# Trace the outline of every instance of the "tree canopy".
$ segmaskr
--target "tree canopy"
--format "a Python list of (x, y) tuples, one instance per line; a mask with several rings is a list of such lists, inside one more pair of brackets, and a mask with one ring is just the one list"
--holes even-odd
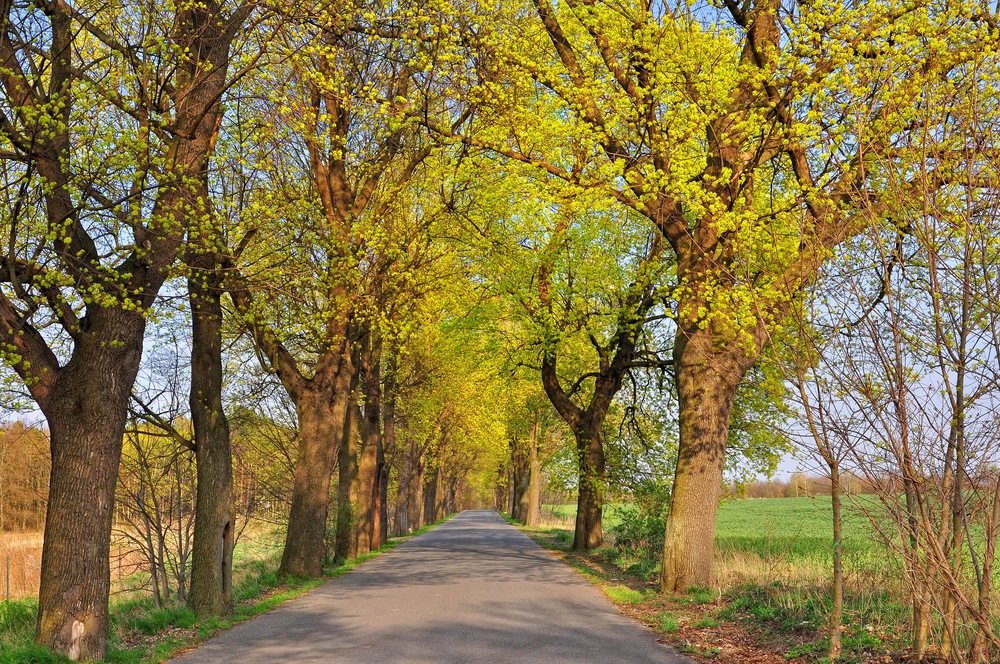
[[(122, 7), (82, 0), (0, 2), (0, 223), (6, 243), (0, 271), (0, 351), (13, 384), (47, 419), (51, 467), (37, 642), (74, 658), (102, 658), (106, 646), (110, 532), (117, 485), (126, 430), (133, 433), (129, 465), (154, 433), (197, 471), (193, 550), (190, 604), (201, 616), (231, 611), (231, 557), (238, 511), (265, 499), (284, 528), (283, 576), (320, 576), (330, 557), (354, 557), (462, 506), (503, 506), (525, 521), (535, 520), (546, 476), (578, 500), (574, 549), (601, 547), (606, 499), (643, 491), (666, 516), (660, 588), (671, 592), (713, 584), (714, 518), (725, 480), (772, 471), (789, 444), (779, 425), (803, 412), (785, 403), (790, 393), (809, 401), (805, 380), (866, 395), (899, 427), (904, 385), (943, 390), (954, 439), (946, 448), (944, 493), (959, 491), (974, 449), (961, 445), (975, 418), (988, 418), (997, 383), (979, 368), (996, 361), (992, 222), (996, 199), (997, 17), (985, 4), (960, 0), (850, 2), (578, 0), (337, 2), (311, 7), (216, 0)], [(176, 340), (166, 374), (150, 361), (164, 337)]]

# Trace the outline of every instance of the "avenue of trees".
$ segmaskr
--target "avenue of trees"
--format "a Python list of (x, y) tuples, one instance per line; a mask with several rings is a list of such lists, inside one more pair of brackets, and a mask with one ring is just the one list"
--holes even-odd
[(45, 416), (51, 465), (28, 468), (11, 450), (38, 440), (12, 429), (0, 442), (0, 524), (37, 522), (38, 496), (5, 502), (8, 470), (33, 476), (49, 471), (36, 643), (75, 659), (101, 659), (106, 651), (112, 529), (124, 526), (149, 557), (156, 601), (185, 600), (200, 617), (232, 611), (232, 547), (249, 514), (268, 506), (286, 528), (280, 574), (319, 577), (330, 558), (354, 558), (461, 507), (500, 506), (527, 523), (537, 522), (545, 467), (578, 502), (573, 548), (601, 547), (603, 509), (609, 497), (654, 477), (666, 519), (660, 587), (665, 593), (714, 584), (714, 519), (728, 472), (771, 472), (789, 442), (778, 430), (791, 418), (828, 469), (836, 506), (843, 477), (874, 487), (885, 512), (883, 539), (898, 550), (913, 589), (913, 650), (922, 654), (935, 634), (941, 652), (983, 662), (997, 646), (992, 578), (1000, 513), (996, 452), (1000, 302), (998, 200), (999, 31), (995, 9), (981, 1), (565, 0), (288, 3), (228, 0), (117, 4), (96, 0), (0, 0), (0, 217), (4, 250), (0, 273), (0, 339), (9, 403)]

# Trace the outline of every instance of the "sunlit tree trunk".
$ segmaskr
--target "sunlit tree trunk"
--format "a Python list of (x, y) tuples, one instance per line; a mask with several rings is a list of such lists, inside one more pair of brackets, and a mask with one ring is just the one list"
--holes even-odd
[(426, 463), (425, 452), (421, 450), (411, 441), (410, 446), (410, 454), (413, 465), (413, 472), (410, 479), (410, 495), (409, 502), (410, 508), (409, 521), (411, 530), (418, 530), (426, 525), (426, 519), (424, 493), (424, 489), (426, 481)]
[(527, 450), (527, 441), (514, 438), (510, 441), (511, 459), (511, 516), (515, 521), (526, 522), (528, 505), (528, 492), (530, 481), (530, 468)]
[(343, 436), (339, 452), (338, 465), (339, 480), (337, 494), (337, 510), (335, 538), (335, 560), (355, 559), (358, 553), (354, 527), (357, 516), (356, 512), (359, 487), (358, 480), (359, 421), (360, 417), (356, 400), (357, 376), (352, 383), (351, 394)]
[(714, 540), (717, 506), (721, 491), (731, 411), (737, 387), (749, 366), (736, 362), (725, 353), (713, 353), (711, 330), (695, 328), (678, 333), (675, 340), (674, 363), (679, 405), (679, 445), (677, 465), (667, 520), (663, 567), (660, 584), (663, 591), (683, 592), (692, 587), (712, 587), (714, 583)]
[(87, 335), (78, 339), (71, 363), (62, 368), (48, 398), (38, 402), (49, 424), (52, 465), (44, 535), (36, 642), (73, 660), (104, 658), (108, 625), (108, 597), (110, 589), (110, 537), (116, 486), (130, 392), (138, 370), (145, 324), (141, 313), (118, 310), (99, 310), (93, 318)]
[(320, 577), (326, 559), (325, 540), (331, 482), (334, 464), (343, 437), (348, 408), (351, 375), (350, 360), (341, 357), (341, 370), (334, 374), (332, 389), (305, 389), (296, 400), (299, 429), (299, 444), (294, 473), (292, 498), (287, 535), (279, 572), (282, 576), (303, 577)]
[(363, 348), (359, 369), (365, 400), (361, 422), (361, 449), (358, 465), (358, 486), (356, 516), (354, 527), (358, 554), (364, 554), (380, 546), (382, 510), (380, 503), (382, 489), (380, 485), (384, 453), (382, 448), (381, 377), (380, 367), (381, 359), (381, 343), (374, 332), (370, 332)]
[(436, 521), (436, 506), (438, 503), (437, 493), (439, 485), (440, 469), (436, 467), (430, 473), (429, 481), (425, 480), (423, 499), (423, 509), (421, 521), (421, 527)]
[(223, 277), (219, 260), (214, 252), (203, 251), (190, 260), (189, 294), (192, 318), (192, 345), (190, 402), (197, 470), (197, 486), (189, 605), (197, 616), (226, 615), (232, 611), (232, 558), (235, 528), (235, 511), (229, 424), (222, 403), (223, 374), (222, 363), (222, 309), (221, 302)]
[(532, 426), (530, 435), (528, 452), (529, 458), (529, 482), (527, 494), (527, 512), (525, 518), (526, 525), (531, 526), (539, 525), (540, 517), (541, 467), (539, 456), (539, 425), (536, 419)]
[(576, 437), (578, 465), (578, 500), (574, 534), (573, 549), (579, 550), (599, 548), (603, 542), (603, 508), (606, 483), (606, 472), (603, 434), (601, 430), (603, 418), (584, 418), (574, 431)]

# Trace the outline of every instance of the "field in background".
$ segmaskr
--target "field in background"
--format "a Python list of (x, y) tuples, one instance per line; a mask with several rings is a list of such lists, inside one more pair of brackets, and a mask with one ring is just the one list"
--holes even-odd
[[(0, 533), (0, 600), (14, 600), (37, 597), (40, 580), (41, 558), (43, 539), (42, 531), (22, 533)], [(240, 534), (234, 553), (234, 584), (239, 584), (244, 578), (258, 574), (263, 566), (274, 567), (280, 558), (284, 537), (283, 532), (270, 524), (251, 524)], [(110, 565), (113, 600), (122, 600), (149, 595), (151, 590), (147, 564), (143, 554), (117, 542), (112, 543)]]
[[(813, 498), (773, 498), (730, 500), (720, 505), (716, 528), (716, 558), (717, 576), (720, 586), (725, 589), (748, 583), (765, 584), (779, 579), (786, 583), (825, 584), (831, 574), (833, 549), (831, 500), (827, 495)], [(872, 574), (892, 578), (897, 571), (883, 569), (888, 563), (873, 544), (869, 534), (867, 517), (848, 506), (845, 500), (843, 549), (848, 576), (870, 583)], [(543, 505), (541, 527), (573, 530), (576, 504)], [(618, 524), (618, 506), (612, 505), (605, 509), (604, 526), (606, 531)]]
[(28, 533), (0, 533), (0, 599), (20, 599), (37, 595), (39, 585), (42, 544), (42, 532), (30, 532)]

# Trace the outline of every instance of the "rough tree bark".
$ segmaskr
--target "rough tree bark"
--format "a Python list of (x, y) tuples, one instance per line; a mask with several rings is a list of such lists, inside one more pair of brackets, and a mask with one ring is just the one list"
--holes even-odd
[(388, 542), (388, 486), (390, 478), (390, 466), (386, 458), (384, 445), (380, 444), (378, 448), (378, 455), (376, 461), (376, 485), (374, 492), (375, 504), (373, 508), (373, 516), (374, 520), (372, 528), (373, 535), (372, 550), (380, 548)]
[(441, 475), (439, 467), (435, 467), (431, 472), (429, 481), (426, 481), (423, 492), (423, 511), (422, 509), (420, 528), (437, 520), (437, 513), (436, 508), (439, 503), (438, 494), (439, 488), (441, 484)]
[(433, 512), (429, 519), (431, 523), (436, 522), (443, 518), (447, 514), (448, 504), (448, 495), (446, 489), (446, 475), (443, 464), (439, 460), (438, 465), (434, 472), (433, 493), (434, 497), (433, 506)]
[(525, 522), (529, 526), (539, 525), (540, 517), (541, 467), (539, 456), (539, 424), (536, 419), (532, 426), (529, 442), (529, 481)]
[(357, 517), (356, 511), (359, 488), (358, 474), (359, 426), (360, 415), (356, 399), (357, 375), (356, 373), (351, 388), (351, 396), (348, 407), (347, 420), (344, 427), (343, 438), (339, 451), (338, 468), (337, 514), (335, 536), (335, 552), (334, 556), (336, 560), (347, 560), (356, 558), (358, 554), (355, 524)]
[(530, 480), (530, 468), (527, 450), (526, 451), (527, 442), (513, 438), (510, 443), (512, 469), (511, 478), (511, 516), (515, 521), (526, 522), (527, 512), (528, 492)]
[(289, 522), (279, 575), (292, 577), (320, 577), (326, 558), (325, 540), (330, 490), (334, 464), (344, 433), (350, 391), (351, 361), (348, 353), (342, 353), (336, 369), (320, 383), (315, 375), (294, 400), (298, 417), (299, 439), (294, 475), (292, 501), (289, 516)]
[(606, 407), (603, 412), (585, 413), (574, 429), (579, 465), (578, 509), (575, 525), (573, 549), (592, 549), (600, 547), (603, 542), (603, 512), (604, 494), (607, 478), (602, 427), (607, 411)]
[(224, 278), (220, 256), (215, 251), (199, 251), (188, 261), (192, 272), (188, 281), (192, 318), (191, 388), (190, 399), (197, 470), (197, 485), (190, 594), (187, 602), (197, 616), (226, 615), (232, 611), (232, 556), (235, 528), (235, 513), (229, 424), (222, 403), (223, 374), (222, 363), (222, 311), (221, 300)]
[[(106, 203), (120, 194), (102, 191), (104, 182), (91, 181), (83, 187), (70, 170), (75, 143), (73, 113), (87, 102), (96, 108), (119, 101), (96, 98), (101, 86), (73, 86), (81, 71), (73, 60), (81, 51), (73, 42), (83, 33), (97, 30), (106, 16), (97, 14), (81, 25), (71, 6), (60, 2), (41, 3), (48, 26), (48, 53), (33, 45), (23, 53), (15, 2), (1, 3), (0, 57), (6, 64), (0, 80), (10, 113), (1, 128), (23, 162), (46, 184), (40, 200), (47, 221), (51, 260), (81, 289), (71, 298), (52, 288), (54, 275), (12, 254), (4, 258), (3, 280), (11, 284), (11, 295), (0, 294), (0, 338), (10, 361), (48, 421), (52, 463), (43, 550), (36, 643), (73, 659), (101, 659), (105, 655), (108, 622), (109, 548), (115, 490), (130, 392), (140, 365), (146, 314), (175, 261), (192, 208), (198, 209), (199, 186), (190, 183), (206, 170), (222, 110), (219, 101), (227, 85), (230, 46), (249, 9), (239, 9), (227, 17), (217, 1), (179, 8), (162, 37), (185, 54), (169, 65), (173, 75), (162, 87), (170, 96), (156, 102), (170, 106), (172, 120), (156, 159), (160, 188), (147, 201), (143, 190), (117, 206)], [(108, 266), (97, 243), (89, 233), (87, 211), (97, 206), (135, 235), (131, 252), (115, 266)], [(37, 305), (22, 308), (24, 299), (44, 302), (73, 345), (68, 360), (62, 365), (32, 322)], [(101, 46), (132, 62), (140, 60), (132, 49), (102, 35)], [(142, 95), (121, 101), (142, 116), (153, 101)], [(25, 55), (42, 66), (22, 70)], [(153, 209), (142, 219), (129, 208), (145, 211), (147, 204)], [(74, 298), (87, 304), (84, 310), (74, 308)], [(40, 71), (45, 80), (31, 80)]]
[(394, 347), (390, 346), (389, 351), (386, 355), (384, 378), (382, 382), (383, 400), (383, 445), (380, 472), (380, 506), (381, 518), (379, 547), (387, 543), (389, 532), (388, 504), (387, 495), (391, 469), (395, 464), (398, 469), (398, 483), (393, 533), (400, 534), (405, 533), (406, 524), (400, 524), (400, 516), (406, 513), (405, 497), (407, 493), (406, 480), (406, 473), (399, 462), (400, 451), (397, 447), (396, 434), (396, 382), (397, 358)]
[(365, 400), (361, 421), (361, 432), (362, 446), (358, 463), (358, 488), (356, 512), (357, 517), (354, 525), (357, 553), (364, 554), (379, 546), (378, 541), (381, 531), (381, 507), (379, 500), (381, 493), (380, 481), (384, 462), (384, 451), (382, 447), (381, 414), (381, 341), (374, 332), (370, 332), (363, 352), (359, 369)]
[(420, 449), (411, 440), (410, 449), (410, 455), (414, 465), (410, 481), (410, 487), (411, 493), (409, 499), (410, 512), (409, 517), (410, 531), (418, 530), (426, 525), (426, 516), (424, 495), (426, 479), (426, 447)]
[(675, 340), (674, 367), (679, 398), (679, 435), (681, 443), (668, 514), (661, 589), (682, 592), (691, 587), (713, 587), (714, 531), (718, 500), (720, 495), (731, 411), (737, 387), (752, 363), (745, 353), (729, 345), (728, 351), (713, 352), (712, 330), (695, 327), (680, 330)]
[(79, 339), (70, 362), (60, 369), (43, 396), (35, 384), (31, 389), (49, 424), (52, 462), (43, 548), (36, 642), (71, 659), (103, 659), (106, 646), (110, 576), (110, 539), (116, 483), (130, 392), (138, 370), (145, 322), (141, 314), (112, 309), (93, 312), (87, 336)]
[(538, 437), (539, 425), (536, 419), (532, 424), (526, 439), (522, 441), (513, 440), (511, 444), (513, 475), (512, 489), (513, 495), (513, 503), (512, 518), (528, 525), (536, 525), (540, 518), (540, 466), (538, 456)]
[(370, 331), (363, 336), (357, 351), (357, 367), (352, 394), (364, 396), (364, 406), (359, 408), (352, 398), (350, 434), (345, 437), (339, 460), (338, 513), (336, 540), (336, 558), (341, 559), (352, 559), (378, 548), (383, 528), (382, 522), (384, 507), (379, 502), (383, 490), (380, 484), (384, 463), (381, 430), (381, 389), (380, 380), (381, 342), (377, 335)]

